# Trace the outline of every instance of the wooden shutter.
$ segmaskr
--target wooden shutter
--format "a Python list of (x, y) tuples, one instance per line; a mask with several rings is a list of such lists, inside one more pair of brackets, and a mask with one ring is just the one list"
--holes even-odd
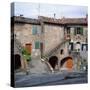
[(81, 35), (83, 35), (83, 27), (80, 28)]
[(40, 43), (41, 42), (37, 41), (35, 43), (35, 49), (39, 49), (40, 47)]
[(34, 26), (32, 28), (32, 34), (35, 35), (37, 34), (37, 28), (38, 27)]
[(27, 43), (25, 46), (26, 49), (30, 54), (32, 49), (32, 44), (31, 43)]
[(75, 36), (77, 32), (77, 28), (75, 26), (74, 30), (74, 34)]

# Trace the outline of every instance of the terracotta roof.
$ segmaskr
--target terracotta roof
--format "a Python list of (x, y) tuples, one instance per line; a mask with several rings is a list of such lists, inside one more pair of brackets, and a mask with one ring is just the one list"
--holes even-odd
[(13, 16), (13, 21), (16, 23), (27, 23), (36, 24), (40, 24), (40, 21), (37, 19), (28, 18), (24, 17), (16, 16), (14, 18)]
[(16, 22), (23, 23), (27, 23), (40, 24), (41, 21), (45, 22), (43, 23), (56, 24), (66, 25), (69, 24), (74, 24), (87, 25), (88, 22), (86, 18), (68, 18), (56, 19), (42, 16), (39, 16), (38, 19), (34, 19), (22, 17), (18, 16), (19, 17), (14, 17), (14, 21)]
[(63, 24), (87, 24), (87, 19), (85, 18), (66, 18), (58, 19), (50, 18), (41, 16), (37, 17), (42, 20), (44, 21), (42, 22), (50, 23)]

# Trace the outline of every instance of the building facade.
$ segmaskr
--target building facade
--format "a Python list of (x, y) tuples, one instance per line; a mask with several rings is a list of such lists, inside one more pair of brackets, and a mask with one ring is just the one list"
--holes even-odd
[[(19, 42), (22, 45), (20, 46), (24, 46), (31, 54), (32, 59), (35, 58), (42, 58), (44, 56), (50, 57), (48, 59), (52, 56), (57, 56), (59, 60), (60, 59), (58, 55), (59, 53), (60, 55), (60, 50), (63, 49), (65, 53), (64, 52), (64, 57), (69, 56), (69, 52), (78, 52), (86, 50), (87, 52), (88, 48), (88, 41), (87, 37), (88, 33), (87, 20), (87, 18), (67, 18), (57, 19), (51, 18), (40, 16), (39, 15), (38, 19), (34, 19), (26, 18), (18, 16), (19, 17), (13, 17), (14, 19), (14, 33), (15, 37)], [(16, 49), (14, 44), (14, 54), (18, 54), (21, 55), (18, 50), (17, 47)]]

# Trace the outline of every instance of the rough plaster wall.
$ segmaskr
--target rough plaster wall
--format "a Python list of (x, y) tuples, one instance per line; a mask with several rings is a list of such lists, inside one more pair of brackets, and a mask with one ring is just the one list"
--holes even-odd
[(14, 41), (14, 54), (20, 54), (19, 51), (19, 50), (16, 45)]
[(18, 25), (16, 23), (15, 28), (16, 29), (14, 29), (17, 37), (16, 38), (23, 44), (27, 43), (31, 43), (32, 41), (32, 37), (31, 30), (32, 32), (32, 27), (29, 23), (29, 26), (28, 24)]
[[(39, 34), (35, 35), (32, 35), (32, 24), (15, 24), (14, 29), (14, 33), (15, 33), (17, 37), (16, 38), (20, 41), (22, 45), (25, 45), (27, 43), (31, 43), (32, 45), (32, 57), (38, 56), (39, 55), (40, 57), (40, 50), (39, 49), (35, 49), (35, 41), (40, 41), (40, 35)], [(37, 25), (37, 29), (41, 30), (39, 29), (41, 29), (39, 25)]]
[(45, 31), (45, 53), (51, 50), (57, 46), (57, 45), (61, 43), (63, 38), (64, 38), (64, 35), (63, 28), (59, 26), (51, 25), (45, 25), (44, 29)]

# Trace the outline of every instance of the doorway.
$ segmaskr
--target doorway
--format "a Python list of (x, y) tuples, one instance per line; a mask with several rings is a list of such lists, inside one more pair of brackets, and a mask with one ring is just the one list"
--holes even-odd
[(42, 59), (43, 53), (43, 43), (41, 41), (40, 45), (41, 57)]
[(27, 43), (26, 45), (25, 43), (25, 47), (27, 51), (31, 54), (32, 48), (32, 44), (31, 43)]
[(49, 62), (53, 69), (55, 69), (55, 67), (58, 63), (58, 58), (55, 56), (53, 56), (49, 58)]
[(65, 58), (61, 60), (60, 65), (60, 67), (63, 67), (65, 63), (65, 67), (70, 70), (73, 68), (73, 61), (72, 57), (65, 57)]
[(14, 66), (15, 70), (20, 68), (21, 66), (21, 58), (19, 54), (15, 54), (14, 57), (14, 62), (15, 68)]

